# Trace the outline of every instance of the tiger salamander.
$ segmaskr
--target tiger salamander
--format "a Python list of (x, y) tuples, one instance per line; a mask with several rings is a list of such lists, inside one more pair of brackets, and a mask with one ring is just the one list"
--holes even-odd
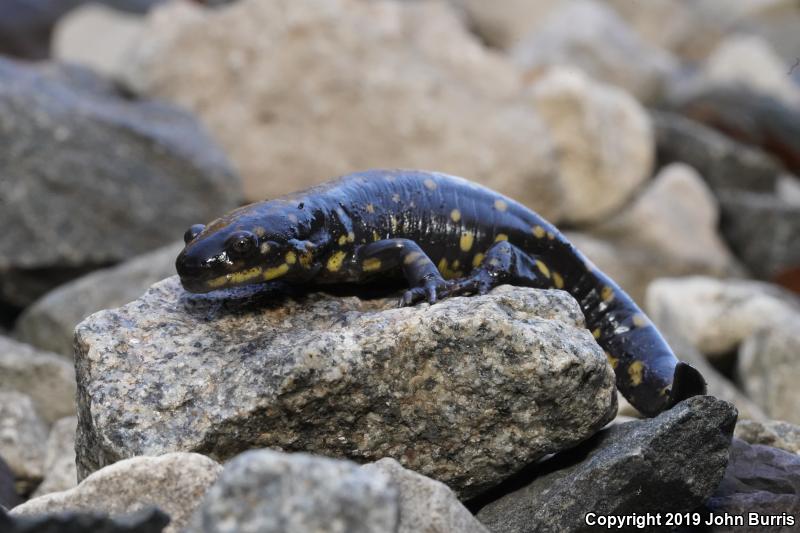
[(423, 300), (433, 304), (440, 298), (473, 293), (484, 294), (497, 285), (504, 284), (567, 290), (579, 303), (588, 325), (615, 370), (617, 387), (636, 409), (651, 417), (687, 397), (705, 393), (705, 381), (697, 370), (676, 358), (664, 339), (632, 299), (576, 249), (555, 227), (526, 207), (498, 193), (463, 179), (434, 172), (402, 170), (375, 170), (356, 173), (298, 193), (242, 207), (205, 226), (198, 224), (189, 228), (184, 237), (186, 245), (175, 263), (184, 289), (195, 293), (279, 279), (291, 284), (357, 283), (384, 279), (391, 275), (402, 275), (409, 284), (399, 303), (407, 306)]

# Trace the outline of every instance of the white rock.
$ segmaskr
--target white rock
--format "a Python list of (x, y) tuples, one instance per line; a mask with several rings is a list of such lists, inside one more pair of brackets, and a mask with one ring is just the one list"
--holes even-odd
[(19, 482), (23, 483), (23, 492), (36, 486), (43, 476), (43, 471), (47, 433), (46, 426), (37, 413), (31, 398), (21, 393), (9, 391), (0, 391), (0, 456), (4, 459)]
[(77, 486), (77, 475), (75, 449), (75, 435), (77, 424), (77, 417), (71, 416), (57, 421), (51, 428), (47, 441), (44, 462), (44, 479), (32, 496), (37, 497), (49, 493), (67, 490)]
[(531, 93), (537, 110), (550, 129), (555, 144), (560, 176), (564, 184), (564, 220), (575, 225), (599, 220), (620, 209), (650, 176), (654, 157), (654, 142), (653, 131), (647, 115), (643, 108), (625, 92), (611, 86), (594, 82), (578, 71), (562, 68), (550, 70), (532, 86)]
[(471, 26), (489, 45), (505, 49), (511, 48), (527, 35), (536, 29), (551, 11), (563, 4), (563, 0), (449, 0), (464, 11)]
[(122, 515), (151, 506), (156, 506), (168, 514), (172, 520), (164, 533), (176, 533), (185, 527), (189, 518), (199, 504), (206, 491), (214, 482), (222, 469), (218, 463), (200, 454), (177, 452), (155, 457), (136, 457), (117, 462), (96, 472), (82, 481), (78, 486), (67, 491), (52, 493), (36, 498), (16, 507), (11, 511), (12, 515), (23, 516), (66, 511), (90, 511), (109, 514), (113, 516)]

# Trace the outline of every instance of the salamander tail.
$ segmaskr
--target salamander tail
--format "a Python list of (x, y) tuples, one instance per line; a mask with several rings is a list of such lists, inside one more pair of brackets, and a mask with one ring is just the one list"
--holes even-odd
[(672, 388), (670, 394), (669, 408), (683, 400), (694, 396), (707, 394), (707, 386), (705, 380), (698, 370), (686, 362), (680, 361), (676, 366), (674, 371)]

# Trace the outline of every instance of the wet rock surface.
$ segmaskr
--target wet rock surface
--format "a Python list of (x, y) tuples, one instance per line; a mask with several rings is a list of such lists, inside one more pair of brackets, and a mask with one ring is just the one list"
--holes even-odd
[(0, 391), (17, 391), (30, 397), (38, 414), (49, 424), (62, 417), (72, 415), (76, 413), (75, 400), (76, 386), (74, 368), (70, 362), (53, 353), (38, 350), (33, 347), (4, 336), (0, 335)]
[(650, 512), (688, 512), (700, 505), (713, 493), (723, 476), (728, 460), (728, 450), (737, 414), (732, 405), (707, 396), (691, 398), (652, 419), (613, 425), (575, 449), (558, 455), (538, 465), (533, 483), (484, 507), (477, 516), (492, 531), (512, 533), (534, 531), (588, 531), (593, 528), (586, 524), (584, 515), (590, 510), (598, 515), (625, 515)]
[(4, 177), (0, 184), (0, 225), (15, 229), (0, 234), (0, 302), (21, 308), (54, 286), (90, 269), (119, 261), (174, 240), (177, 232), (200, 219), (206, 221), (233, 207), (240, 197), (238, 180), (223, 155), (193, 117), (169, 105), (124, 94), (104, 80), (85, 70), (54, 65), (37, 68), (0, 59), (0, 133), (7, 141), (0, 146), (0, 157), (5, 163)]
[(44, 349), (53, 351), (71, 359), (73, 355), (74, 330), (78, 323), (95, 312), (124, 305), (140, 296), (154, 283), (175, 274), (175, 259), (184, 245), (180, 241), (136, 257), (117, 266), (93, 272), (63, 285), (49, 292), (26, 309), (15, 322), (14, 335), (21, 340)]
[(78, 326), (76, 362), (79, 384), (78, 468), (81, 476), (124, 457), (180, 450), (201, 452), (222, 461), (252, 447), (276, 447), (368, 461), (391, 456), (415, 471), (445, 483), (462, 496), (476, 493), (532, 460), (585, 439), (613, 418), (617, 406), (613, 372), (585, 326), (578, 305), (567, 293), (504, 286), (483, 297), (451, 298), (432, 306), (392, 309), (397, 301), (333, 297), (320, 293), (288, 298), (269, 287), (205, 296), (186, 294), (174, 277), (157, 284), (140, 299), (120, 309), (95, 314)]
[(387, 476), (376, 470), (368, 471), (349, 461), (338, 460), (299, 453), (287, 454), (269, 450), (253, 450), (239, 455), (228, 463), (215, 484), (211, 487), (192, 520), (190, 530), (200, 532), (232, 531), (274, 533), (297, 531), (365, 533), (393, 533), (397, 531), (399, 515), (398, 492)]
[(222, 469), (220, 465), (208, 458), (198, 454), (184, 453), (170, 453), (157, 457), (137, 457), (115, 463), (86, 478), (76, 487), (66, 491), (47, 494), (33, 499), (14, 508), (10, 513), (15, 517), (33, 517), (44, 514), (62, 512), (101, 513), (115, 517), (153, 507), (159, 508), (170, 517), (170, 524), (164, 531), (168, 533), (177, 533), (185, 527), (206, 491), (214, 482)]

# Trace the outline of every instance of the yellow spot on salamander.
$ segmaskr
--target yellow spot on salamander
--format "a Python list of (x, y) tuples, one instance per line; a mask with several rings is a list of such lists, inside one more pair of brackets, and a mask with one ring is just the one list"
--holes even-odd
[(380, 239), (380, 238), (379, 234), (375, 231), (373, 230), (372, 234), (373, 240), (374, 241), (379, 241)]
[(460, 210), (456, 209), (453, 209), (450, 214), (450, 218), (451, 218), (453, 222), (458, 222), (461, 218), (461, 214)]
[(375, 211), (373, 204), (370, 203), (366, 205), (366, 211), (369, 213), (374, 213)]
[(619, 359), (613, 356), (608, 352), (606, 350), (605, 354), (609, 362), (613, 369), (616, 369), (619, 363)]
[(409, 252), (404, 258), (404, 264), (409, 265), (413, 263), (415, 261), (423, 255), (419, 252)]
[(508, 205), (504, 200), (500, 199), (496, 199), (494, 203), (494, 207), (499, 211), (503, 212), (507, 210)]
[(445, 279), (451, 279), (460, 277), (464, 274), (458, 269), (459, 263), (457, 259), (449, 266), (446, 258), (442, 258), (438, 263), (437, 268)]
[(495, 242), (508, 241), (508, 237), (507, 235), (503, 233), (499, 233), (495, 238)]
[(301, 254), (300, 253), (299, 260), (300, 264), (305, 268), (309, 268), (311, 265), (313, 257), (310, 250), (307, 250)]
[(363, 271), (368, 272), (379, 270), (381, 267), (381, 261), (376, 258), (369, 258), (363, 261), (362, 268)]
[(550, 277), (550, 273), (549, 269), (545, 263), (540, 260), (536, 260), (536, 263), (535, 261), (537, 267), (544, 276), (549, 278)]
[(634, 361), (629, 365), (628, 369), (628, 373), (632, 385), (637, 386), (641, 384), (643, 380), (643, 374), (644, 366), (641, 361)]
[(441, 258), (439, 262), (438, 263), (437, 268), (439, 272), (443, 274), (447, 271), (448, 267), (448, 262), (446, 258)]
[(336, 272), (340, 270), (342, 266), (346, 253), (343, 251), (337, 251), (330, 256), (327, 262), (326, 266), (328, 270), (332, 272)]
[(463, 232), (460, 238), (460, 249), (465, 252), (470, 251), (473, 245), (474, 239), (474, 234), (470, 232)]
[(213, 279), (207, 282), (208, 287), (219, 288), (227, 285), (240, 284), (246, 283), (259, 277), (263, 271), (261, 267), (256, 267), (239, 272), (231, 273)]
[(482, 262), (485, 256), (484, 254), (480, 253), (479, 253), (474, 256), (472, 263), (473, 267), (478, 267)]
[(552, 277), (554, 284), (555, 288), (559, 289), (563, 289), (564, 287), (564, 281), (562, 276), (557, 272), (553, 271), (552, 273)]
[(532, 228), (532, 232), (535, 237), (540, 239), (544, 237), (546, 233), (545, 229), (541, 226), (537, 225)]
[(607, 303), (612, 301), (615, 297), (613, 288), (607, 285), (602, 288), (600, 295), (603, 301)]
[(351, 243), (352, 243), (355, 241), (355, 237), (354, 232), (353, 233), (352, 231), (347, 234), (347, 241)]
[(437, 185), (432, 179), (428, 178), (424, 181), (424, 186), (430, 190), (435, 190), (437, 187)]
[(633, 325), (638, 328), (645, 327), (650, 324), (646, 316), (640, 313), (638, 313), (633, 316), (632, 321)]
[(460, 264), (459, 260), (457, 259), (455, 260), (454, 260), (452, 264), (452, 268), (453, 270), (457, 270), (459, 268)]
[(595, 339), (599, 339), (601, 335), (601, 329), (599, 328), (595, 328), (592, 332), (593, 336)]
[(288, 264), (285, 263), (277, 267), (265, 269), (263, 275), (263, 279), (266, 281), (272, 280), (284, 275), (288, 272), (290, 268)]
[(341, 235), (338, 239), (338, 244), (341, 246), (347, 243), (347, 236), (345, 235)]
[(297, 260), (296, 254), (292, 251), (288, 251), (286, 254), (285, 259), (287, 264), (292, 265), (290, 264), (295, 264)]

